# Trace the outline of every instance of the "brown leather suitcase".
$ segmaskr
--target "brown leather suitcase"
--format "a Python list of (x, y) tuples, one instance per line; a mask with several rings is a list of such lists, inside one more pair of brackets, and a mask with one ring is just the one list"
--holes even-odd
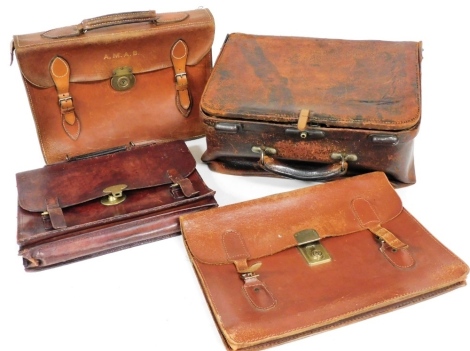
[(12, 44), (12, 59), (15, 52), (34, 120), (41, 149), (46, 163), (50, 164), (83, 154), (120, 146), (128, 143), (152, 140), (164, 141), (193, 139), (204, 135), (204, 129), (199, 114), (199, 104), (201, 95), (212, 69), (212, 46), (215, 28), (214, 19), (210, 11), (202, 8), (193, 10), (170, 13), (158, 13), (151, 11), (120, 13), (87, 19), (76, 25), (29, 34), (15, 35)]
[(207, 187), (196, 169), (196, 162), (183, 140), (157, 144), (133, 145), (117, 148), (98, 154), (85, 155), (64, 162), (47, 165), (42, 168), (16, 174), (18, 194), (18, 225), (17, 240), (26, 271), (39, 270), (59, 265), (180, 234), (179, 219), (180, 215), (202, 210), (217, 206), (214, 196), (214, 191)]
[(230, 174), (287, 177), (309, 180), (327, 180), (372, 171), (384, 171), (397, 186), (416, 182), (414, 163), (413, 145), (421, 120), (421, 42), (402, 42), (266, 36), (235, 33), (228, 35), (215, 64), (210, 78), (203, 93), (200, 107), (206, 130), (207, 149), (201, 158), (212, 170)]
[[(465, 286), (469, 267), (422, 226), (403, 206), (401, 200), (383, 172), (372, 172), (352, 177), (186, 215), (180, 217), (182, 233), (187, 250), (218, 330), (229, 350), (259, 350), (352, 323), (403, 307)], [(417, 337), (427, 337), (425, 329), (416, 330)], [(451, 322), (445, 327), (453, 328)]]

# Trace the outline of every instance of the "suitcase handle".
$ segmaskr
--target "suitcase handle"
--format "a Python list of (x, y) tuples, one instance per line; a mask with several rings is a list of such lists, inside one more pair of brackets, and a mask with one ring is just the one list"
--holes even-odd
[(263, 151), (259, 163), (263, 169), (269, 172), (293, 179), (304, 180), (327, 180), (335, 178), (345, 174), (348, 168), (347, 158), (341, 155), (340, 161), (339, 162), (317, 167), (313, 167), (308, 169), (297, 169), (283, 163), (269, 156), (268, 157)]

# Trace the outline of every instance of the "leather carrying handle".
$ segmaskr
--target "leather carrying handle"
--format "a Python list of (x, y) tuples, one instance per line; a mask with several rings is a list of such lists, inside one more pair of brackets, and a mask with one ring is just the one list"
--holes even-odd
[(131, 23), (148, 22), (156, 22), (158, 18), (156, 13), (153, 9), (149, 11), (125, 12), (121, 13), (106, 15), (84, 20), (79, 24), (82, 33), (91, 30), (106, 27), (125, 24)]
[(91, 30), (107, 27), (133, 23), (154, 22), (155, 25), (172, 23), (184, 21), (189, 15), (186, 13), (181, 12), (169, 14), (158, 14), (153, 10), (146, 11), (126, 12), (106, 15), (83, 20), (80, 24), (71, 26), (53, 29), (42, 33), (41, 36), (46, 38), (53, 39), (67, 38), (79, 36)]
[(294, 179), (303, 180), (313, 180), (311, 181), (329, 180), (338, 177), (346, 173), (348, 166), (347, 162), (342, 158), (339, 162), (323, 166), (308, 168), (310, 169), (296, 169), (270, 157), (263, 153), (259, 162), (262, 168), (267, 171), (275, 174)]

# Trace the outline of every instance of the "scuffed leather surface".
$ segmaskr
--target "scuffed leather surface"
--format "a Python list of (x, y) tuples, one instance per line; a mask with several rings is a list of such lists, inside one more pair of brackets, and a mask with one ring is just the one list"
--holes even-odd
[[(53, 82), (49, 74), (49, 66), (51, 59), (57, 55), (63, 56), (71, 66), (71, 83), (89, 83), (111, 78), (114, 68), (122, 66), (131, 66), (135, 74), (152, 72), (172, 67), (170, 54), (172, 46), (179, 40), (184, 40), (188, 47), (188, 65), (193, 66), (199, 63), (211, 50), (214, 37), (214, 21), (212, 15), (207, 8), (197, 10), (185, 11), (189, 16), (186, 20), (179, 22), (171, 22), (167, 24), (141, 23), (133, 23), (107, 27), (89, 31), (80, 36), (72, 38), (55, 39), (45, 38), (41, 32), (29, 34), (15, 35), (14, 40), (15, 53), (23, 76), (28, 82), (37, 87), (48, 88), (53, 86)], [(104, 59), (106, 55), (111, 57), (115, 54), (121, 54), (119, 58)], [(170, 12), (160, 16), (171, 16)]]
[(41, 212), (46, 210), (46, 204), (45, 199), (52, 197), (57, 198), (61, 207), (65, 208), (96, 199), (100, 199), (104, 195), (103, 190), (112, 185), (123, 184), (127, 185), (126, 191), (148, 188), (174, 183), (166, 171), (173, 169), (185, 178), (195, 171), (196, 162), (183, 141), (170, 142), (140, 147), (131, 150), (88, 159), (47, 165), (39, 169), (22, 172), (16, 174), (19, 206), (28, 211), (35, 212)]
[[(186, 246), (215, 321), (229, 349), (258, 350), (294, 339), (390, 311), (465, 285), (469, 267), (429, 233), (409, 212), (402, 208), (400, 200), (382, 172), (375, 172), (272, 196), (182, 216), (180, 222)], [(243, 283), (233, 263), (227, 262), (220, 252), (223, 231), (235, 230), (242, 235), (252, 262), (262, 262), (261, 267), (256, 271), (259, 280), (268, 288), (277, 304), (266, 311), (253, 307), (243, 291)], [(408, 251), (414, 261), (401, 255), (391, 259), (382, 253), (381, 245), (370, 231), (361, 227), (356, 216), (352, 215), (351, 201), (359, 197), (368, 200), (383, 226), (409, 245)], [(316, 266), (309, 267), (293, 243), (293, 236), (298, 229), (318, 229), (323, 244), (333, 261)], [(351, 228), (340, 235), (336, 235), (344, 228)]]
[(201, 102), (201, 107), (206, 114), (223, 118), (236, 117), (243, 120), (252, 120), (289, 123), (297, 122), (300, 111), (306, 109), (310, 111), (310, 122), (328, 126), (388, 130), (402, 130), (411, 128), (419, 122), (421, 115), (421, 97), (420, 76), (421, 42), (399, 42), (305, 38), (254, 35), (235, 33), (228, 36), (218, 58)]
[[(21, 173), (17, 175), (19, 204), (18, 209), (18, 226), (17, 239), (20, 255), (26, 259), (40, 262), (39, 268), (26, 265), (26, 269), (39, 269), (64, 263), (179, 234), (179, 215), (206, 209), (217, 205), (214, 196), (215, 192), (208, 188), (195, 168), (195, 161), (184, 142), (180, 140), (166, 143), (140, 146), (124, 151), (85, 159), (46, 166), (41, 169)], [(107, 186), (126, 183), (128, 187), (124, 192), (127, 200), (115, 206), (104, 206), (100, 201), (104, 195), (103, 190)], [(46, 199), (54, 198), (63, 215), (64, 225), (54, 230), (50, 224), (44, 222), (41, 212), (46, 209)], [(179, 172), (195, 191), (187, 196), (175, 196), (167, 171)]]
[[(42, 153), (47, 164), (60, 162), (72, 157), (129, 143), (150, 140), (187, 140), (203, 136), (205, 132), (199, 113), (199, 103), (203, 90), (212, 70), (212, 45), (214, 37), (214, 20), (208, 8), (184, 12), (189, 15), (184, 21), (163, 23), (133, 23), (91, 30), (77, 37), (53, 39), (43, 37), (38, 33), (14, 36), (14, 47), (35, 123)], [(75, 113), (80, 122), (80, 136), (74, 141), (64, 132), (56, 90), (49, 73), (50, 62), (58, 55), (67, 61), (70, 67), (70, 95), (73, 99)], [(175, 80), (170, 54), (172, 46), (179, 40), (184, 40), (188, 47), (187, 74), (193, 106), (187, 117), (182, 116), (177, 106)], [(128, 91), (115, 91), (109, 83), (114, 69), (124, 66), (131, 67), (135, 78), (135, 85)]]
[[(330, 164), (336, 162), (331, 159), (331, 153), (355, 154), (358, 161), (348, 162), (348, 175), (373, 171), (384, 171), (390, 179), (401, 185), (416, 183), (413, 148), (414, 139), (418, 133), (421, 119), (421, 42), (404, 42), (326, 39), (253, 35), (236, 33), (228, 36), (215, 65), (201, 100), (201, 115), (205, 124), (207, 148), (202, 158), (212, 169), (220, 172), (239, 175), (279, 176), (257, 165), (260, 156), (251, 151), (252, 146), (274, 147), (277, 151), (274, 157), (281, 162), (288, 161), (304, 162), (304, 168), (315, 167), (313, 163)], [(237, 125), (237, 133), (215, 129), (216, 123), (227, 123)], [(304, 138), (300, 138), (299, 115), (304, 119), (308, 109), (308, 123), (302, 120), (301, 129), (312, 134)], [(384, 139), (396, 138), (396, 143), (373, 143), (372, 138), (378, 134)], [(286, 133), (286, 129), (299, 130), (298, 134)], [(314, 137), (314, 133), (321, 133), (322, 138)]]
[[(228, 232), (234, 232), (241, 236), (250, 259), (257, 259), (274, 254), (297, 245), (293, 234), (306, 229), (314, 229), (322, 238), (347, 235), (367, 228), (368, 223), (362, 222), (353, 201), (359, 199), (371, 205), (379, 223), (385, 223), (399, 215), (403, 208), (399, 197), (381, 172), (375, 172), (364, 178), (358, 185), (352, 181), (338, 181), (327, 183), (226, 206), (221, 207), (214, 211), (184, 218), (182, 227), (189, 228), (190, 232), (186, 239), (192, 255), (199, 261), (212, 264), (229, 264), (233, 258), (226, 255), (227, 249), (224, 245)], [(212, 219), (205, 221), (200, 218)]]
[[(318, 127), (311, 127), (311, 129), (324, 132), (325, 137), (321, 139), (302, 139), (297, 135), (286, 133), (286, 129), (296, 127), (291, 124), (275, 123), (252, 121), (243, 121), (237, 133), (226, 133), (216, 130), (215, 126), (223, 119), (208, 116), (201, 112), (205, 123), (207, 147), (201, 159), (212, 169), (224, 173), (240, 175), (277, 176), (272, 173), (265, 171), (257, 164), (260, 158), (259, 154), (252, 152), (251, 147), (264, 145), (275, 148), (278, 152), (273, 157), (284, 162), (294, 162), (293, 167), (315, 167), (315, 162), (321, 166), (337, 162), (331, 159), (331, 154), (338, 152), (357, 155), (357, 161), (348, 162), (348, 175), (373, 171), (383, 171), (393, 180), (402, 185), (416, 183), (414, 160), (414, 138), (418, 135), (419, 126), (407, 130), (395, 132), (348, 128)], [(395, 135), (398, 139), (398, 144), (379, 144), (373, 143), (371, 138), (373, 134)], [(240, 123), (240, 120), (226, 118), (222, 120), (232, 123)], [(230, 168), (230, 163), (236, 164)], [(294, 164), (300, 161), (300, 165)]]

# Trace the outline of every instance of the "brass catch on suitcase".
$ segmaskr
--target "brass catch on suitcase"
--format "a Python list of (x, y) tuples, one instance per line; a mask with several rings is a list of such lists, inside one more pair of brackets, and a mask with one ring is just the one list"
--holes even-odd
[(124, 193), (123, 195), (123, 190), (128, 187), (127, 186), (126, 184), (118, 184), (120, 185), (115, 185), (108, 187), (103, 190), (103, 194), (104, 193), (108, 195), (106, 196), (101, 199), (101, 203), (106, 206), (111, 206), (116, 205), (121, 203), (126, 199), (126, 195)]
[(135, 82), (135, 77), (132, 72), (132, 68), (127, 66), (123, 67), (116, 68), (113, 72), (113, 76), (111, 79), (111, 85), (115, 90), (119, 91), (123, 91), (128, 90), (134, 86)]
[(298, 248), (302, 255), (310, 266), (318, 265), (324, 263), (331, 262), (331, 257), (328, 252), (323, 245), (319, 243), (320, 237), (316, 231), (312, 229), (307, 229), (296, 233), (294, 236), (298, 244)]

